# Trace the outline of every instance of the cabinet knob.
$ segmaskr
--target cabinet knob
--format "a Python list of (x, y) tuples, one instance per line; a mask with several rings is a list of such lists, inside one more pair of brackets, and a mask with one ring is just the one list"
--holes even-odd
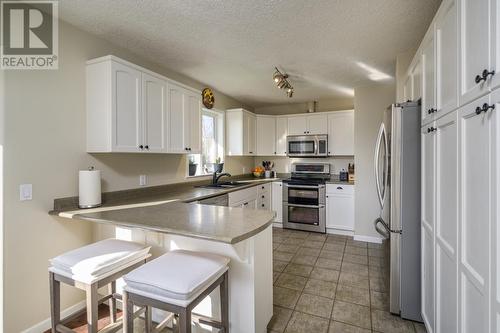
[(193, 149), (189, 148), (187, 149), (190, 151)]
[(142, 149), (144, 148), (143, 145), (139, 145), (139, 148)]
[(263, 196), (262, 194), (262, 198), (265, 198), (264, 194)]
[(428, 134), (429, 133), (434, 131), (437, 129), (435, 127), (431, 127), (427, 129)]
[(149, 146), (147, 145), (146, 144), (145, 149), (148, 149), (149, 151)]
[(475, 80), (476, 84), (478, 84), (482, 81), (486, 81), (491, 74), (491, 76), (495, 75), (495, 70), (488, 71), (487, 69), (484, 69), (481, 75), (476, 75)]
[(343, 188), (339, 186), (338, 185), (337, 190), (343, 190)]
[(477, 106), (475, 110), (476, 115), (478, 115), (483, 111), (481, 107), (479, 106)]
[(431, 114), (437, 111), (436, 109), (432, 108), (427, 111), (429, 115), (430, 114)]
[(265, 205), (263, 204), (260, 206), (265, 207)]

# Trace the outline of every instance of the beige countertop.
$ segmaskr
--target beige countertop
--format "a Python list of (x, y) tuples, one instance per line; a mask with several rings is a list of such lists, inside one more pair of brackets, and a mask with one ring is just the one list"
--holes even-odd
[(261, 179), (243, 180), (249, 184), (231, 188), (206, 188), (196, 187), (191, 184), (176, 184), (177, 186), (166, 187), (161, 190), (149, 192), (143, 190), (142, 195), (124, 195), (118, 199), (110, 200), (101, 207), (87, 210), (71, 209), (55, 209), (49, 213), (61, 217), (139, 229), (164, 233), (168, 233), (226, 243), (233, 244), (249, 238), (263, 230), (271, 224), (275, 214), (271, 211), (203, 205), (194, 203), (199, 200), (229, 193), (261, 184), (280, 180), (277, 178), (271, 179)]

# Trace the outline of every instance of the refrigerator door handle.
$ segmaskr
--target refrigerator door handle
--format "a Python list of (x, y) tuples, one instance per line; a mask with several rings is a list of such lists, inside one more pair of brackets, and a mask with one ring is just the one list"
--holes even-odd
[[(402, 230), (396, 230), (390, 229), (390, 228), (384, 220), (380, 217), (374, 221), (375, 228), (377, 232), (386, 238), (386, 239), (390, 237), (390, 233), (393, 233), (402, 234)], [(384, 228), (384, 230), (382, 230), (379, 226), (381, 223)]]
[[(378, 160), (380, 152), (382, 141), (384, 139), (385, 133), (385, 126), (383, 122), (380, 126), (375, 149), (374, 162), (374, 168), (376, 184), (377, 193), (379, 202), (382, 210), (383, 208), (385, 193), (382, 193), (381, 185), (383, 185), (384, 184), (380, 184), (380, 180), (379, 173), (380, 175), (379, 164), (379, 160)], [(383, 181), (384, 181), (385, 184), (385, 178)], [(385, 155), (384, 158), (386, 158)]]

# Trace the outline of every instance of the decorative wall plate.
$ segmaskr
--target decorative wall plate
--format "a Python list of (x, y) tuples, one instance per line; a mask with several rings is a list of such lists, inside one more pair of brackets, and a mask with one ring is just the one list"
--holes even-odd
[(214, 95), (211, 89), (209, 88), (204, 88), (202, 92), (202, 100), (203, 104), (206, 108), (211, 109), (213, 108), (215, 101)]

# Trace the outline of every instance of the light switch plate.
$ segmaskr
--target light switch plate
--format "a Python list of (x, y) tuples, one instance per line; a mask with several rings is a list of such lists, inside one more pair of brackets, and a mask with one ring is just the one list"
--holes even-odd
[(141, 186), (145, 186), (146, 184), (146, 175), (140, 175), (139, 184)]
[(21, 184), (20, 187), (20, 201), (23, 201), (32, 200), (32, 184)]

